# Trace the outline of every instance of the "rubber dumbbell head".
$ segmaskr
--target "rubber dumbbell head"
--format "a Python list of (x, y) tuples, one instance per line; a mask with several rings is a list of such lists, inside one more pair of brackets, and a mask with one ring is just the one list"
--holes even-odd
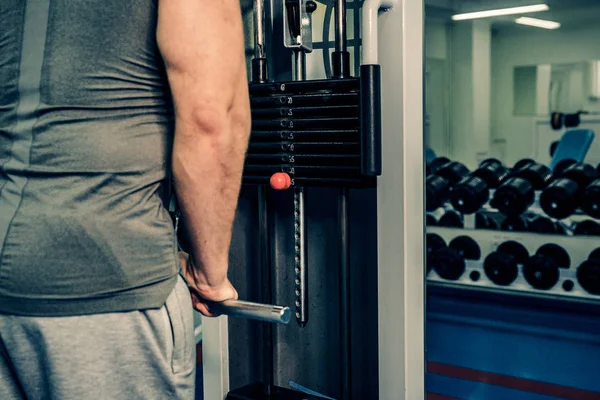
[(435, 174), (444, 178), (449, 181), (453, 185), (455, 185), (470, 174), (470, 172), (467, 167), (462, 164), (458, 162), (451, 161), (443, 165), (438, 168)]
[(527, 230), (530, 232), (542, 234), (554, 234), (561, 233), (561, 231), (557, 224), (549, 218), (540, 216), (537, 216), (527, 222)]
[(577, 270), (577, 280), (581, 287), (589, 293), (595, 295), (600, 295), (600, 259), (596, 258), (590, 258), (579, 266)]
[(464, 228), (464, 223), (461, 215), (454, 211), (448, 211), (439, 219), (438, 224), (440, 226), (445, 227)]
[(578, 163), (572, 165), (564, 170), (559, 177), (550, 184), (542, 193), (540, 197), (540, 204), (543, 210), (550, 216), (558, 219), (562, 219), (572, 215), (582, 202), (584, 190), (584, 188), (596, 178), (597, 174), (595, 170), (592, 166), (587, 164)]
[(426, 226), (436, 226), (437, 224), (437, 220), (433, 215), (429, 214), (427, 214), (426, 217)]
[(452, 206), (458, 211), (465, 214), (472, 214), (479, 210), (489, 200), (489, 188), (486, 182), (481, 178), (474, 176), (470, 176), (460, 181), (456, 186), (454, 186), (450, 195)]
[(507, 286), (513, 283), (516, 279), (518, 275), (518, 266), (515, 257), (509, 254), (496, 251), (489, 254), (484, 261), (484, 271), (489, 280), (493, 282), (494, 284), (502, 286)]
[(518, 265), (524, 262), (529, 256), (527, 249), (516, 241), (508, 241), (501, 244), (496, 251), (489, 254), (484, 261), (484, 271), (487, 277), (494, 283), (501, 286), (507, 286), (513, 283), (516, 279), (518, 275)]
[(450, 182), (446, 179), (442, 177), (435, 175), (429, 175), (426, 180), (426, 194), (425, 192), (426, 210), (429, 211), (433, 211), (438, 208), (442, 206), (448, 199), (450, 192), (451, 186)]
[(592, 260), (596, 260), (600, 261), (600, 247), (592, 251), (588, 257), (588, 259)]
[(434, 253), (440, 249), (447, 247), (446, 243), (442, 237), (436, 234), (432, 233), (428, 233), (426, 236), (426, 251), (427, 249), (426, 260), (427, 271), (428, 273), (432, 270), (431, 261), (432, 257)]
[(503, 214), (511, 216), (516, 216), (521, 214), (529, 208), (533, 203), (535, 199), (535, 192), (532, 186), (527, 180), (518, 177), (514, 177), (507, 180), (496, 190), (490, 206), (498, 209)]
[(555, 286), (559, 279), (560, 274), (558, 265), (556, 263), (553, 259), (547, 256), (539, 254), (536, 254), (528, 259), (523, 265), (523, 275), (526, 281), (533, 287), (540, 290), (548, 290)]
[(535, 163), (536, 162), (532, 159), (521, 159), (515, 163), (512, 169), (514, 171), (512, 172), (517, 171), (531, 164)]
[(553, 172), (553, 176), (556, 178), (561, 177), (565, 170), (577, 163), (577, 161), (573, 159), (564, 159), (560, 161), (559, 161), (554, 168)]
[(571, 259), (568, 252), (562, 247), (554, 243), (548, 243), (543, 245), (536, 251), (536, 255), (540, 255), (549, 257), (556, 263), (559, 268), (569, 269), (571, 264)]
[(596, 180), (586, 187), (582, 196), (582, 200), (581, 207), (584, 212), (588, 215), (594, 218), (600, 219), (600, 179), (596, 179)]
[(549, 168), (544, 165), (534, 162), (535, 163), (530, 163), (523, 167), (513, 172), (513, 176), (519, 177), (526, 180), (530, 183), (534, 190), (540, 190), (548, 185), (552, 178), (552, 172)]
[(592, 220), (583, 220), (577, 224), (573, 232), (577, 236), (600, 236), (600, 224)]
[(449, 243), (448, 247), (457, 251), (464, 259), (471, 260), (479, 260), (481, 257), (481, 250), (479, 246), (475, 240), (468, 236), (464, 235), (455, 238)]
[(560, 178), (551, 183), (542, 193), (540, 197), (540, 204), (545, 213), (551, 217), (558, 219), (563, 219), (569, 217), (577, 208), (579, 202), (578, 197), (579, 186), (571, 180)]
[(431, 174), (435, 174), (440, 167), (450, 162), (450, 159), (449, 159), (445, 157), (437, 157), (432, 161), (428, 164)]
[(509, 171), (499, 160), (495, 159), (488, 159), (483, 161), (480, 165), (478, 169), (473, 172), (472, 175), (483, 179), (489, 188), (497, 188), (509, 175)]
[(464, 259), (456, 250), (446, 247), (435, 252), (432, 257), (431, 266), (441, 278), (453, 281), (458, 280), (463, 274), (466, 268)]

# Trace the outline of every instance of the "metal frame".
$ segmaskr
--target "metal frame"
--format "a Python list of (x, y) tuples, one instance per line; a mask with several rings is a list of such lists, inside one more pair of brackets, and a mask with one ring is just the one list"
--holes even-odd
[[(378, 239), (379, 393), (381, 400), (425, 399), (424, 378), (425, 373), (424, 348), (424, 292), (425, 288), (424, 265), (424, 247), (423, 108), (423, 0), (405, 0), (379, 18), (379, 50), (382, 72), (383, 175), (378, 179)], [(203, 359), (205, 390), (204, 400), (223, 400), (229, 390), (229, 363), (227, 318), (221, 317), (217, 319), (203, 318)]]
[(424, 192), (423, 105), (423, 55), (424, 5), (423, 0), (405, 0), (379, 18), (379, 60), (382, 70), (383, 173), (378, 182), (378, 254), (379, 286), (378, 290), (379, 308), (379, 395), (382, 400), (425, 399), (424, 378), (425, 373), (424, 348), (424, 294), (425, 289), (424, 266)]

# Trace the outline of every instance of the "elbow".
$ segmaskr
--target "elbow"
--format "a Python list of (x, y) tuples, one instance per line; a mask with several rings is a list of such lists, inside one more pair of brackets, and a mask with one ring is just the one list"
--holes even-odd
[(251, 127), (251, 116), (250, 111), (249, 106), (213, 107), (205, 107), (197, 108), (191, 113), (187, 124), (185, 119), (181, 118), (183, 125), (191, 125), (191, 129), (182, 130), (194, 135), (198, 135), (208, 137), (218, 137), (230, 135), (233, 133), (249, 135)]

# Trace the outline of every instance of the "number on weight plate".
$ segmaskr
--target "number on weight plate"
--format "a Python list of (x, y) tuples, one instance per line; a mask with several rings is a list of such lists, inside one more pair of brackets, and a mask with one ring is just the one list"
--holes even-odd
[(293, 104), (293, 98), (291, 97), (287, 97), (287, 104)]
[(290, 116), (294, 115), (293, 114), (293, 110), (292, 109), (288, 109), (287, 115)]
[(295, 160), (294, 156), (290, 156), (289, 161), (290, 163), (294, 163), (295, 161)]
[(288, 126), (289, 128), (293, 128), (294, 126), (294, 125), (293, 121), (290, 121)]
[(289, 146), (289, 150), (293, 152), (295, 148), (294, 144), (292, 144)]

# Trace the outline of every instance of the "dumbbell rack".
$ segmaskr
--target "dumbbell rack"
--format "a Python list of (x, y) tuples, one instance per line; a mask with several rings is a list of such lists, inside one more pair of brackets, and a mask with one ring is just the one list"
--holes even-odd
[[(477, 242), (481, 252), (480, 260), (465, 260), (466, 271), (456, 280), (448, 280), (441, 278), (434, 269), (427, 275), (428, 285), (489, 291), (509, 294), (513, 294), (565, 300), (591, 302), (600, 304), (600, 295), (589, 294), (579, 283), (577, 279), (577, 269), (583, 262), (587, 261), (590, 254), (600, 247), (600, 239), (592, 237), (571, 237), (555, 235), (546, 235), (527, 233), (448, 228), (438, 227), (429, 227), (426, 233), (439, 235), (448, 244), (454, 239), (461, 236), (469, 236)], [(541, 246), (550, 243), (560, 246), (569, 253), (570, 261), (570, 268), (559, 268), (559, 280), (550, 290), (542, 290), (534, 288), (526, 281), (523, 275), (523, 264), (518, 265), (519, 272), (515, 281), (507, 286), (500, 286), (491, 281), (485, 274), (483, 265), (486, 257), (497, 249), (499, 245), (508, 241), (515, 241), (525, 246), (530, 255), (534, 255)]]
[[(545, 213), (539, 203), (541, 191), (536, 191), (535, 200), (533, 204), (521, 215), (531, 215), (548, 218), (556, 224), (559, 224), (562, 228), (565, 236), (575, 236), (574, 231), (578, 223), (588, 220), (596, 222), (600, 224), (600, 220), (594, 218), (586, 214), (580, 209), (576, 210), (570, 217), (562, 220), (558, 220), (547, 215)], [(476, 213), (465, 215), (461, 214), (463, 221), (464, 229), (476, 229)], [(488, 201), (477, 213), (494, 214), (501, 214), (498, 210), (492, 207)], [(460, 213), (452, 208), (448, 203), (446, 209), (442, 208), (426, 213), (437, 219), (438, 215), (446, 211), (452, 211)], [(494, 188), (490, 192), (490, 200), (494, 195)], [(507, 216), (502, 215), (502, 219)]]

